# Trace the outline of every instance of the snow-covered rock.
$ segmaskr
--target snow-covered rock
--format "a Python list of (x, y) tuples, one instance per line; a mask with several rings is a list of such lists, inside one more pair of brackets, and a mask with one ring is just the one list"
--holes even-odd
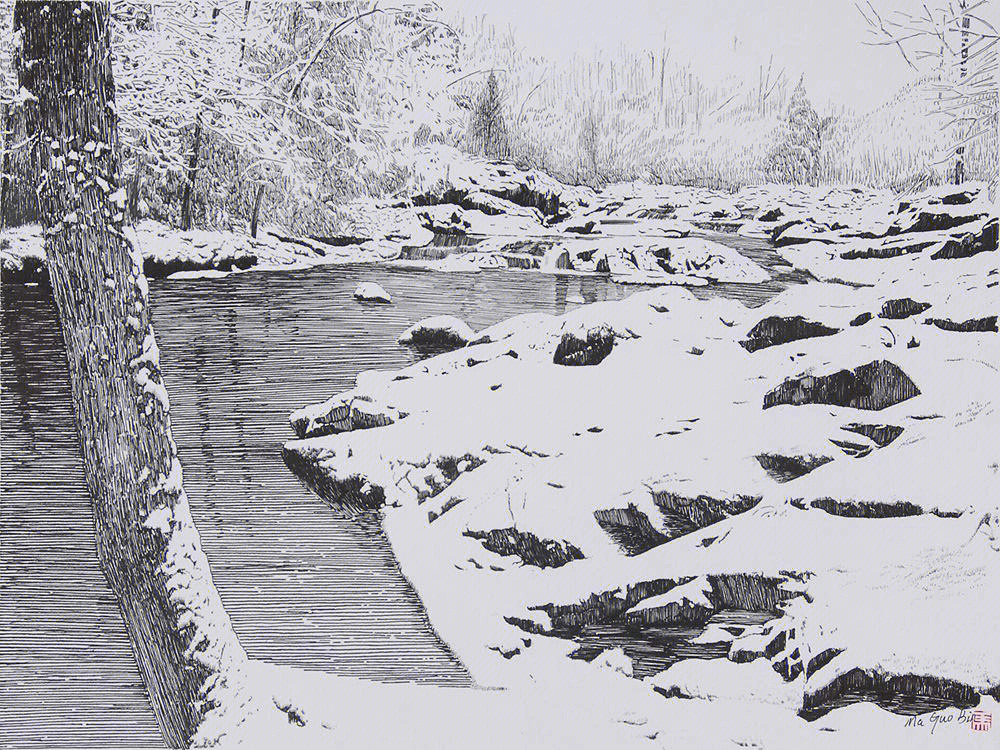
[(388, 292), (380, 285), (374, 282), (361, 282), (354, 291), (354, 298), (359, 300), (366, 301), (389, 303), (392, 301)]
[[(380, 428), (289, 442), (285, 451), (329, 481), (327, 499), (336, 505), (361, 481), (383, 494), (385, 529), (403, 568), (426, 604), (432, 621), (481, 684), (513, 685), (561, 672), (574, 628), (666, 627), (704, 622), (724, 611), (747, 610), (772, 619), (765, 628), (733, 638), (730, 660), (767, 663), (748, 670), (763, 701), (818, 715), (856, 690), (927, 693), (954, 706), (1000, 686), (1000, 668), (989, 635), (1000, 620), (967, 598), (980, 595), (997, 562), (983, 519), (993, 512), (1000, 483), (991, 438), (999, 427), (1000, 337), (988, 326), (963, 326), (997, 313), (998, 253), (984, 252), (965, 258), (933, 260), (898, 277), (882, 274), (873, 288), (818, 282), (787, 290), (756, 310), (722, 299), (699, 300), (681, 287), (661, 287), (616, 302), (589, 304), (562, 316), (525, 315), (483, 331), (469, 346), (412, 365), (395, 376), (361, 377), (354, 392), (409, 413), (406, 418)], [(923, 595), (928, 613), (912, 619), (901, 614)], [(865, 637), (864, 624), (885, 621), (893, 625)], [(950, 554), (956, 562), (952, 572), (931, 575)], [(867, 312), (869, 323), (850, 325)], [(933, 618), (932, 605), (949, 614)]]
[(408, 328), (399, 338), (399, 343), (423, 351), (448, 351), (466, 346), (474, 338), (475, 334), (467, 324), (453, 316), (443, 315), (429, 318), (422, 320)]

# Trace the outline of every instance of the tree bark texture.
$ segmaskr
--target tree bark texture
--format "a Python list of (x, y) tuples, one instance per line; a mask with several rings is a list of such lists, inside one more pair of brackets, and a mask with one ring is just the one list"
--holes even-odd
[(167, 744), (177, 747), (189, 746), (220, 707), (239, 697), (246, 660), (216, 591), (190, 515), (170, 426), (169, 407), (150, 318), (141, 256), (124, 232), (126, 191), (120, 184), (117, 123), (110, 50), (108, 2), (17, 2), (13, 27), (22, 33), (15, 60), (20, 85), (31, 94), (26, 109), (28, 131), (39, 136), (33, 154), (48, 269), (64, 337), (75, 414), (88, 487), (92, 496), (98, 559), (117, 598), (151, 702)]

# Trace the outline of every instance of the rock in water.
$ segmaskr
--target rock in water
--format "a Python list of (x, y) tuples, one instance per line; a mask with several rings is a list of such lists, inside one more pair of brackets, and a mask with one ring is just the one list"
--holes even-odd
[(910, 378), (896, 365), (885, 360), (877, 360), (850, 370), (844, 370), (825, 376), (803, 376), (789, 379), (764, 396), (763, 409), (778, 405), (825, 404), (871, 410), (880, 410), (919, 395), (920, 391)]
[(808, 320), (800, 316), (788, 317), (772, 316), (763, 319), (749, 332), (746, 339), (739, 342), (749, 353), (764, 348), (807, 338), (833, 335), (837, 333), (839, 329), (826, 326), (820, 323)]
[(440, 352), (451, 351), (465, 346), (474, 338), (475, 334), (468, 325), (456, 317), (444, 315), (425, 319), (413, 325), (402, 334), (398, 340), (400, 344), (406, 345), (423, 352)]
[(391, 297), (387, 291), (379, 284), (372, 282), (361, 282), (357, 287), (354, 293), (354, 298), (359, 300), (366, 301), (389, 303), (391, 302)]

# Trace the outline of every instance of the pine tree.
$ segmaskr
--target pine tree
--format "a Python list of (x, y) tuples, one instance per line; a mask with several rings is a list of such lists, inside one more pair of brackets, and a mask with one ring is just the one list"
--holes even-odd
[(804, 85), (804, 78), (800, 78), (789, 102), (787, 115), (779, 135), (779, 142), (771, 156), (771, 167), (777, 178), (788, 182), (797, 183), (815, 182), (818, 172), (818, 162), (822, 141), (823, 123), (810, 103)]
[(469, 130), (469, 139), (472, 151), (494, 159), (505, 159), (508, 153), (508, 142), (504, 111), (504, 98), (494, 72), (491, 71), (474, 105)]

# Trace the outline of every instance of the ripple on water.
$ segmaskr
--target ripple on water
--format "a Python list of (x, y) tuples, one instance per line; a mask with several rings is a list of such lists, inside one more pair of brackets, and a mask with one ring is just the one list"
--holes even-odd
[[(525, 311), (559, 313), (582, 303), (621, 298), (635, 291), (597, 276), (559, 276), (511, 271), (443, 274), (385, 267), (343, 266), (292, 271), (236, 274), (220, 279), (168, 280), (150, 283), (152, 313), (171, 401), (173, 427), (194, 517), (219, 590), (241, 641), (253, 659), (371, 679), (469, 685), (468, 673), (435, 634), (414, 591), (400, 572), (380, 529), (340, 517), (296, 481), (281, 461), (280, 446), (292, 436), (286, 420), (289, 411), (352, 386), (356, 374), (363, 369), (401, 367), (413, 361), (413, 354), (395, 343), (399, 334), (418, 318), (454, 314), (478, 329)], [(0, 509), (0, 736), (4, 745), (86, 746), (157, 745), (162, 743), (115, 601), (97, 565), (91, 515), (70, 403), (63, 346), (49, 292), (41, 287), (4, 287), (2, 343), (2, 502)], [(351, 298), (358, 281), (377, 281), (393, 295), (393, 305), (367, 305)]]

